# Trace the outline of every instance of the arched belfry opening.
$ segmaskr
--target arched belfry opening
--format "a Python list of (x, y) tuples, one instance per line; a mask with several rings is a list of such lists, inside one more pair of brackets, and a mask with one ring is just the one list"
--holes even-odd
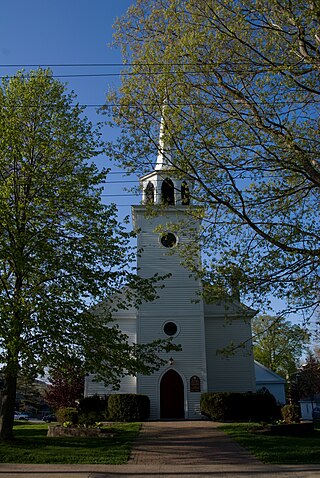
[(184, 386), (183, 381), (180, 375), (174, 370), (170, 368), (163, 376), (160, 383), (160, 418), (165, 419), (181, 419), (185, 418), (184, 405)]
[(145, 189), (145, 203), (149, 204), (153, 204), (154, 202), (154, 193), (155, 189), (154, 186), (151, 181), (149, 181)]
[(189, 187), (186, 181), (183, 181), (182, 185), (181, 186), (181, 201), (182, 205), (189, 205), (190, 203), (190, 192)]
[(173, 205), (175, 204), (174, 191), (174, 185), (171, 179), (167, 178), (162, 182), (161, 189), (161, 199), (163, 204), (168, 205)]

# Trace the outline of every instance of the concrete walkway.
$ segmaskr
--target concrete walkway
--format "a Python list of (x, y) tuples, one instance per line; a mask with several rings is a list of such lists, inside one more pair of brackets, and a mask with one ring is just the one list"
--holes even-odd
[(186, 478), (230, 478), (234, 477), (249, 478), (257, 477), (262, 478), (309, 478), (320, 477), (320, 465), (301, 465), (295, 466), (265, 465), (248, 453), (217, 428), (217, 424), (207, 421), (180, 421), (178, 422), (148, 422), (144, 424), (138, 439), (134, 446), (130, 461), (127, 465), (28, 465), (0, 464), (0, 478), (123, 478), (127, 477), (142, 478), (175, 478), (179, 476)]

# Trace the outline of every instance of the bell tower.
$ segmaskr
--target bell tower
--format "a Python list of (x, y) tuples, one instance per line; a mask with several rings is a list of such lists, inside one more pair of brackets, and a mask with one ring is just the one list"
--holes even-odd
[(190, 177), (181, 179), (174, 167), (172, 160), (172, 154), (165, 146), (165, 139), (164, 141), (165, 129), (164, 119), (162, 116), (160, 127), (160, 131), (158, 153), (156, 164), (154, 170), (140, 178), (140, 182), (142, 187), (142, 204), (154, 204), (168, 206), (186, 206), (190, 205), (193, 182)]
[(158, 297), (155, 301), (142, 303), (137, 312), (137, 343), (146, 343), (156, 339), (172, 338), (173, 342), (181, 345), (182, 351), (169, 353), (167, 365), (150, 376), (137, 376), (137, 393), (149, 395), (151, 405), (151, 419), (171, 419), (178, 418), (195, 419), (200, 418), (199, 405), (201, 393), (207, 391), (207, 382), (203, 301), (201, 295), (201, 281), (192, 275), (183, 262), (179, 249), (189, 247), (195, 263), (200, 263), (198, 236), (201, 221), (195, 215), (196, 208), (192, 204), (193, 183), (190, 177), (181, 175), (174, 167), (173, 154), (164, 147), (164, 119), (161, 123), (158, 154), (154, 170), (140, 178), (142, 190), (142, 204), (132, 208), (134, 226), (138, 232), (137, 236), (138, 250), (137, 266), (139, 275), (145, 278), (151, 277), (155, 274), (168, 277), (162, 281), (163, 288), (159, 288)]

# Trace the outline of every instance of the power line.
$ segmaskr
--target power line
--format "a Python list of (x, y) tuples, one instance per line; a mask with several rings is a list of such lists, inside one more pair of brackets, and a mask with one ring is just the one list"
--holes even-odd
[[(196, 63), (162, 63), (164, 62), (158, 63), (142, 63), (137, 63), (52, 63), (54, 64), (46, 63), (25, 64), (19, 63), (21, 64), (0, 64), (0, 67), (9, 67), (7, 68), (16, 67), (34, 67), (38, 68), (49, 67), (117, 67), (140, 66), (180, 66), (195, 65), (199, 65)], [(209, 65), (209, 63), (202, 63), (205, 65)]]
[[(203, 70), (203, 68), (212, 67), (212, 71), (216, 71), (220, 73), (256, 73), (256, 69), (254, 67), (252, 70), (244, 69), (238, 68), (232, 67), (227, 65), (223, 68), (220, 64), (217, 69), (212, 63), (184, 63), (176, 64), (154, 63), (141, 63), (133, 64), (135, 63), (127, 64), (111, 63), (109, 64), (56, 64), (48, 65), (26, 64), (6, 64), (0, 65), (0, 68), (29, 67), (37, 67), (37, 68), (45, 66), (60, 67), (128, 67), (137, 66), (141, 68), (146, 67), (161, 67), (163, 70), (153, 71), (123, 71), (108, 73), (83, 73), (61, 74), (55, 74), (49, 75), (55, 78), (64, 78), (87, 77), (101, 77), (124, 76), (153, 75), (159, 75), (164, 74), (168, 75), (181, 74), (205, 74), (210, 73), (210, 70)], [(189, 70), (166, 70), (165, 67), (185, 67), (183, 66), (194, 67), (199, 67), (195, 71)], [(266, 67), (265, 65), (261, 66), (257, 65), (258, 68)], [(0, 78), (7, 78), (8, 75), (2, 76)], [(17, 76), (13, 75), (10, 78)]]
[[(144, 107), (160, 106), (156, 103), (150, 103), (141, 103), (137, 105), (133, 104), (103, 103), (89, 104), (83, 103), (71, 104), (70, 107), (73, 108), (77, 107), (92, 108), (98, 108), (119, 107), (124, 107), (132, 109), (138, 109)], [(217, 109), (217, 105), (210, 105), (210, 103), (171, 103), (169, 106), (173, 108), (178, 107), (200, 107), (204, 109)], [(318, 105), (320, 101), (316, 100), (309, 101), (309, 100), (293, 100), (289, 105), (292, 110), (294, 106), (302, 105), (302, 107), (313, 105)], [(17, 108), (38, 108), (40, 105), (32, 104), (26, 105), (18, 104), (14, 106)], [(254, 101), (253, 104), (260, 106), (271, 105), (268, 101), (263, 102), (259, 101)], [(273, 106), (279, 106), (288, 105), (288, 101), (277, 101)], [(282, 113), (285, 115), (289, 112), (287, 110)]]
[[(207, 66), (212, 65), (212, 62), (193, 62), (195, 63), (189, 62), (170, 63), (158, 62), (144, 62), (108, 63), (45, 63), (47, 62), (42, 63), (29, 64), (28, 63), (24, 64), (20, 63), (14, 64), (0, 64), (0, 67), (6, 68), (21, 67), (31, 68), (58, 67), (97, 67), (121, 67), (144, 66), (203, 66)], [(251, 64), (251, 62), (242, 61), (240, 65), (247, 64)], [(256, 65), (260, 67), (262, 65)]]
[(103, 197), (138, 197), (141, 195), (137, 193), (138, 194), (127, 193), (129, 194), (102, 194), (98, 196)]
[(124, 181), (120, 180), (119, 181), (115, 180), (117, 181), (109, 181), (103, 182), (100, 184), (117, 184), (121, 183), (119, 184), (128, 183), (136, 183), (136, 181), (134, 180), (122, 180)]
[(129, 65), (133, 65), (129, 63), (128, 64), (120, 63), (52, 63), (54, 64), (47, 63), (25, 64), (19, 63), (21, 64), (0, 64), (0, 67), (8, 68), (15, 67), (34, 67), (39, 68), (48, 67), (121, 67)]

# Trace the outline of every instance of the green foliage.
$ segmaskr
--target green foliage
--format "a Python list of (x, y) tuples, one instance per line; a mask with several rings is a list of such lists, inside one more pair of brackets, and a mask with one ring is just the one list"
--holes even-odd
[(252, 320), (253, 343), (253, 348), (254, 356), (256, 360), (280, 375), (285, 378), (297, 370), (303, 351), (305, 351), (309, 341), (309, 335), (306, 329), (287, 321), (283, 317), (263, 316), (257, 316)]
[(150, 410), (150, 402), (149, 397), (145, 395), (131, 394), (113, 394), (109, 396), (108, 403), (108, 407), (109, 419), (113, 421), (125, 422), (144, 421), (149, 418)]
[(16, 410), (27, 412), (34, 416), (36, 416), (44, 410), (47, 410), (47, 406), (43, 397), (47, 384), (42, 381), (29, 376), (24, 373), (18, 376), (17, 385), (17, 391)]
[(79, 402), (78, 410), (79, 412), (79, 418), (78, 422), (81, 425), (91, 426), (100, 421), (108, 419), (108, 410), (107, 412), (108, 401), (107, 397), (103, 398), (97, 395), (92, 396), (83, 398)]
[(208, 392), (201, 395), (200, 405), (201, 413), (205, 415), (214, 421), (262, 421), (270, 423), (279, 417), (279, 409), (276, 403), (275, 397), (268, 392), (247, 393), (217, 392)]
[(76, 425), (78, 423), (78, 419), (79, 415), (77, 408), (73, 407), (65, 407), (58, 409), (56, 412), (56, 417), (58, 421), (60, 424), (69, 423), (72, 425)]
[(145, 345), (132, 345), (116, 326), (105, 327), (115, 309), (124, 308), (155, 298), (156, 292), (151, 280), (141, 278), (134, 273), (130, 265), (135, 255), (129, 244), (131, 237), (117, 221), (115, 205), (106, 206), (101, 203), (102, 184), (106, 178), (106, 170), (99, 171), (92, 160), (106, 148), (101, 139), (99, 127), (95, 128), (83, 114), (83, 109), (77, 104), (75, 94), (67, 92), (65, 86), (53, 77), (50, 71), (40, 69), (29, 73), (19, 72), (12, 78), (5, 78), (0, 89), (0, 335), (0, 358), (5, 386), (2, 395), (0, 438), (11, 440), (17, 375), (26, 371), (32, 375), (43, 374), (46, 367), (56, 367), (79, 360), (85, 362), (85, 373), (99, 372), (97, 378), (116, 387), (124, 374), (151, 373), (164, 363), (157, 353), (170, 348), (170, 343), (158, 341)]
[[(205, 207), (206, 221), (202, 236), (208, 259), (203, 273), (208, 283), (216, 286), (213, 290), (232, 293), (233, 279), (229, 269), (236, 265), (241, 272), (237, 278), (242, 294), (256, 306), (266, 307), (266, 298), (271, 293), (285, 301), (288, 311), (306, 309), (311, 313), (319, 304), (318, 284), (320, 255), (319, 208), (320, 169), (319, 164), (319, 37), (320, 19), (318, 2), (263, 0), (215, 1), (137, 0), (115, 24), (115, 43), (122, 48), (124, 59), (129, 62), (119, 91), (110, 94), (106, 103), (117, 105), (104, 110), (113, 125), (123, 127), (119, 140), (108, 149), (110, 156), (129, 170), (142, 175), (149, 171), (157, 153), (161, 115), (165, 126), (163, 138), (168, 153), (166, 160), (175, 170), (177, 177), (189, 176), (195, 183), (191, 198), (197, 205)], [(189, 214), (203, 215), (200, 207)], [(190, 251), (181, 249), (186, 262)]]
[(289, 424), (294, 423), (299, 423), (300, 419), (300, 414), (299, 407), (296, 405), (289, 404), (284, 406), (281, 409), (281, 414), (283, 419), (285, 423)]

